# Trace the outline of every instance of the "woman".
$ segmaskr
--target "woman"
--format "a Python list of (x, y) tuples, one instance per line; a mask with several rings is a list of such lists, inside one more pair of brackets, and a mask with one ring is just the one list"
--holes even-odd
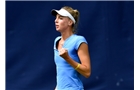
[(57, 68), (57, 84), (55, 89), (58, 90), (84, 90), (83, 84), (82, 83), (80, 79), (80, 75), (82, 75), (87, 78), (89, 77), (91, 73), (90, 58), (88, 49), (88, 45), (86, 40), (83, 36), (77, 35), (75, 34), (76, 30), (77, 29), (75, 29), (78, 23), (79, 15), (79, 11), (77, 10), (73, 10), (73, 8), (66, 6), (64, 8), (63, 6), (60, 10), (56, 10), (54, 9), (50, 12), (56, 17), (55, 22), (56, 30), (61, 33), (61, 36), (59, 36), (55, 39), (54, 44), (54, 50), (55, 58), (54, 56), (56, 66)]

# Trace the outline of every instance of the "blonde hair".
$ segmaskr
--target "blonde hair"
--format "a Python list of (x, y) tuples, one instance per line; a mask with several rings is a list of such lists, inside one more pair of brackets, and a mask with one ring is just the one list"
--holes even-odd
[(73, 33), (76, 33), (77, 31), (78, 24), (79, 20), (79, 15), (80, 17), (79, 13), (80, 14), (78, 10), (76, 9), (72, 9), (74, 8), (67, 6), (66, 6), (62, 7), (62, 8), (68, 11), (74, 18), (76, 22), (75, 21), (75, 25), (74, 22), (72, 26), (73, 30)]

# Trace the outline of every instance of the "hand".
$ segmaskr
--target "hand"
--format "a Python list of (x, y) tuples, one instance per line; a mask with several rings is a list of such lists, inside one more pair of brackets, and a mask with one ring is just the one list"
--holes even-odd
[(62, 58), (66, 59), (69, 58), (68, 51), (67, 49), (63, 48), (60, 50), (59, 49), (59, 54)]

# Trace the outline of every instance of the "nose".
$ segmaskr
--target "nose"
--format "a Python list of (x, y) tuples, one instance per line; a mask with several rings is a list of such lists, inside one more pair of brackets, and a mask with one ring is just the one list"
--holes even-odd
[(57, 17), (55, 20), (55, 23), (59, 22), (58, 21)]

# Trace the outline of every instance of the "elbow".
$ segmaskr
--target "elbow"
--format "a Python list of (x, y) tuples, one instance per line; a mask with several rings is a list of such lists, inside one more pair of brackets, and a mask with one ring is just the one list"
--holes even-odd
[(91, 74), (91, 72), (87, 72), (89, 73), (86, 73), (85, 78), (89, 78)]

